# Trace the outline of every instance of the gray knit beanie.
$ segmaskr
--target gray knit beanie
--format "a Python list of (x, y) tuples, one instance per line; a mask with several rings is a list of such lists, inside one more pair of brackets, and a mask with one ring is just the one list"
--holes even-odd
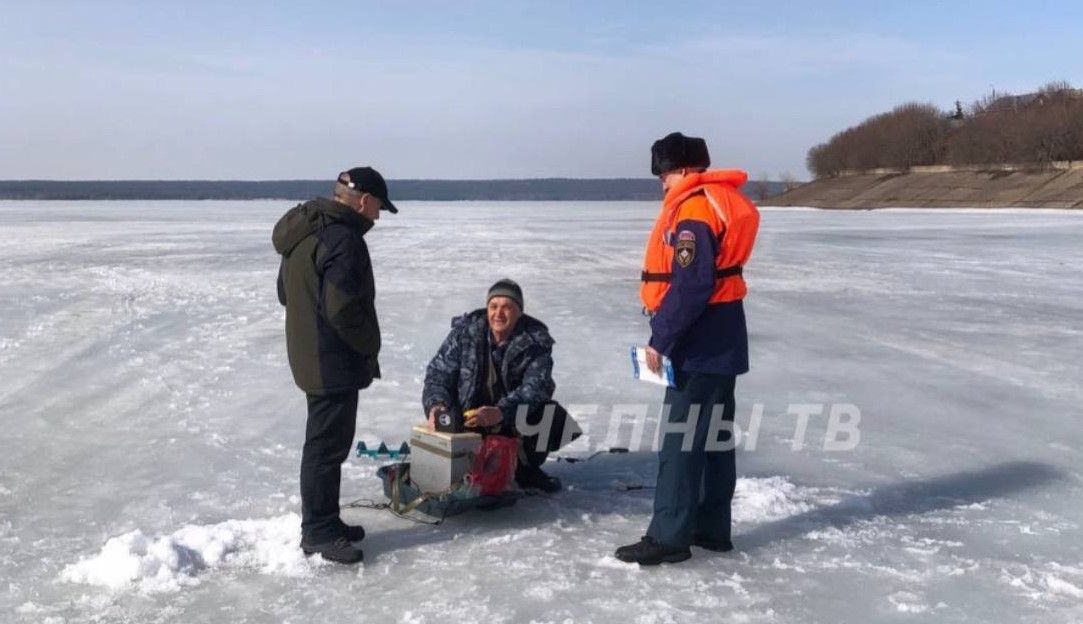
[(524, 310), (524, 301), (521, 287), (514, 281), (505, 277), (492, 285), (488, 291), (486, 302), (486, 306), (493, 297), (500, 296), (507, 297), (513, 300), (518, 306), (521, 312)]

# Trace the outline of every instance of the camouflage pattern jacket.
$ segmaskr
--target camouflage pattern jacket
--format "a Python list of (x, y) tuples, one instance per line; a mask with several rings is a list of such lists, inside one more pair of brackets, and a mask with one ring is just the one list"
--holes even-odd
[[(485, 405), (488, 401), (486, 387), (490, 357), (490, 332), (485, 309), (479, 309), (452, 320), (451, 331), (427, 367), (422, 397), (426, 415), (437, 404), (464, 411)], [(508, 342), (499, 373), (507, 394), (495, 404), (503, 412), (505, 429), (514, 425), (518, 405), (527, 405), (533, 410), (549, 402), (555, 389), (555, 384), (552, 378), (552, 347), (554, 343), (545, 324), (525, 313), (518, 321)]]

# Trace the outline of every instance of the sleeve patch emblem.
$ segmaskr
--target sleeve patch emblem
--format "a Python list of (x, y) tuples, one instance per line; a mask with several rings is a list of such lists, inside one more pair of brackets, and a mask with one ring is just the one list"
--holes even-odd
[(682, 230), (678, 235), (678, 241), (684, 241), (686, 240), (695, 241), (695, 235), (693, 231), (687, 230)]
[(686, 268), (691, 265), (695, 257), (696, 247), (694, 237), (691, 240), (687, 239), (682, 239), (678, 240), (675, 250), (675, 257), (680, 268)]

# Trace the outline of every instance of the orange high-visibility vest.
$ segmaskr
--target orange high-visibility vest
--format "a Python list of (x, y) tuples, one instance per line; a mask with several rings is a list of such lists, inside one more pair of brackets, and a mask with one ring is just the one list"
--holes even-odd
[(640, 295), (646, 310), (652, 313), (657, 311), (670, 287), (677, 224), (685, 220), (698, 220), (707, 224), (720, 243), (716, 260), (716, 285), (709, 304), (741, 300), (746, 295), (747, 287), (742, 275), (743, 267), (751, 255), (759, 225), (759, 212), (756, 206), (737, 189), (747, 181), (747, 173), (739, 170), (715, 170), (688, 175), (666, 193), (662, 208), (647, 243), (642, 275)]

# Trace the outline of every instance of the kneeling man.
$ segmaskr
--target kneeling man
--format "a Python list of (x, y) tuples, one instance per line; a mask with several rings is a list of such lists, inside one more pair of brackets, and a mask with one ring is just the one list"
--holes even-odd
[[(482, 433), (517, 436), (521, 438), (519, 461), (515, 476), (519, 487), (537, 489), (550, 493), (560, 490), (561, 481), (544, 473), (540, 467), (550, 451), (557, 449), (563, 442), (565, 425), (574, 427), (564, 409), (551, 401), (555, 386), (552, 376), (552, 347), (554, 343), (544, 323), (523, 313), (524, 301), (521, 286), (509, 279), (501, 279), (489, 289), (485, 308), (453, 318), (451, 331), (427, 367), (422, 400), (431, 427), (442, 414), (463, 415), (466, 429)], [(525, 429), (528, 423), (534, 433), (517, 430), (517, 416), (526, 418), (518, 424)], [(540, 444), (538, 432), (548, 432), (547, 439)], [(553, 419), (548, 428), (541, 421), (545, 418)]]

